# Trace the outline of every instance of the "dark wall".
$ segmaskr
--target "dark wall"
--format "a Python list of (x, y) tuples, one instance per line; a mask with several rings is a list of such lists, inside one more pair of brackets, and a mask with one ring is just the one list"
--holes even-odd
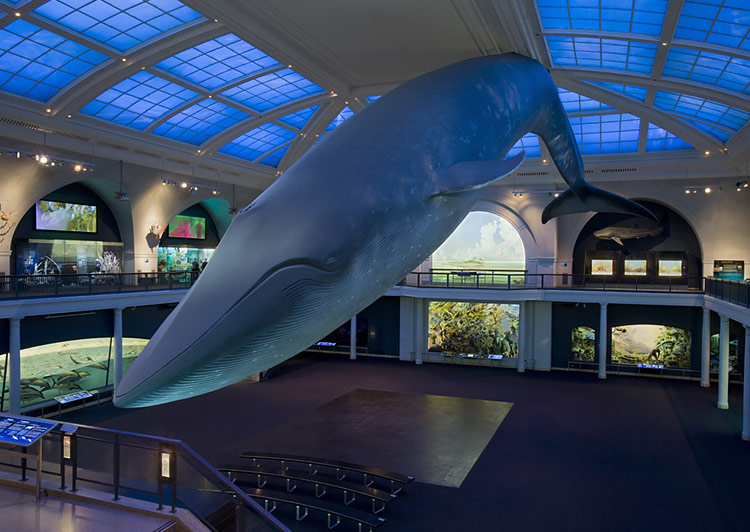
[(196, 204), (181, 212), (180, 215), (201, 217), (206, 219), (206, 235), (205, 239), (194, 239), (188, 238), (170, 237), (167, 230), (162, 237), (159, 245), (162, 247), (178, 247), (207, 248), (213, 248), (217, 247), (220, 239), (218, 231), (212, 217), (206, 209), (200, 204)]
[(126, 308), (123, 312), (123, 337), (143, 338), (150, 339), (162, 323), (176, 306), (176, 304), (164, 304), (131, 308)]
[(33, 316), (22, 319), (20, 323), (21, 341), (21, 349), (56, 342), (71, 340), (112, 336), (114, 319), (112, 310), (96, 311), (72, 314), (66, 314), (47, 316)]
[(393, 355), (398, 356), (399, 352), (400, 303), (398, 297), (382, 297), (358, 314), (368, 319), (368, 337), (367, 344), (369, 352), (373, 353)]
[[(571, 352), (571, 330), (578, 326), (587, 326), (598, 331), (599, 323), (600, 308), (598, 304), (588, 303), (553, 303), (552, 312), (552, 367), (567, 368)], [(598, 340), (595, 347), (598, 358)]]

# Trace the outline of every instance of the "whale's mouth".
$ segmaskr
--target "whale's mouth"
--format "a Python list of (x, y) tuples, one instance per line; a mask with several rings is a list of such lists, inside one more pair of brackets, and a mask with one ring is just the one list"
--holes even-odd
[[(157, 368), (149, 371), (149, 375), (131, 387), (120, 386), (115, 391), (113, 399), (115, 406), (121, 407), (140, 406), (145, 398), (153, 392), (149, 389), (154, 378), (171, 370), (178, 374), (183, 372), (188, 368), (172, 368), (182, 356), (194, 349), (225, 324), (226, 319), (240, 307), (247, 304), (252, 298), (258, 297), (259, 303), (255, 308), (266, 307), (273, 301), (266, 293), (284, 296), (287, 290), (297, 283), (311, 280), (319, 284), (328, 284), (341, 268), (338, 263), (332, 262), (324, 263), (318, 260), (305, 258), (295, 258), (278, 264), (268, 270), (241, 295), (237, 297), (236, 301), (210, 324), (188, 345), (178, 352), (174, 353), (162, 364)], [(269, 321), (277, 314), (264, 308), (263, 312), (259, 311), (254, 317), (256, 322)], [(149, 358), (154, 351), (163, 349), (162, 343), (158, 343), (149, 350), (150, 344), (146, 346), (147, 351), (137, 358), (134, 366), (142, 356)], [(174, 317), (170, 315), (166, 321), (179, 320), (179, 312)], [(210, 306), (210, 302), (205, 302), (206, 307)]]

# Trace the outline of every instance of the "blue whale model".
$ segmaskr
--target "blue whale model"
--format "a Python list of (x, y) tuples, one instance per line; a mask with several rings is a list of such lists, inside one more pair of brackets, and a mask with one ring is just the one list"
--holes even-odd
[(300, 352), (380, 297), (426, 258), (451, 234), (477, 201), (482, 188), (513, 171), (523, 160), (523, 155), (504, 160), (507, 151), (529, 130), (541, 136), (569, 189), (543, 212), (543, 221), (560, 214), (593, 210), (652, 216), (641, 205), (587, 185), (579, 151), (556, 88), (543, 65), (515, 54), (471, 59), (429, 73), (401, 85), (340, 125), (236, 216), (200, 278), (158, 330), (115, 389), (114, 404), (123, 407), (149, 406), (210, 392), (267, 369)]

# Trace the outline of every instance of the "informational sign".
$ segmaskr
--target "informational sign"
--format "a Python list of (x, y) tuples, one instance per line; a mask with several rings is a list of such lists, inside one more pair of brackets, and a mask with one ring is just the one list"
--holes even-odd
[(56, 421), (48, 421), (4, 415), (0, 415), (0, 442), (24, 446), (29, 446), (58, 425)]
[(92, 397), (92, 394), (87, 391), (83, 390), (81, 391), (61, 396), (55, 398), (56, 401), (61, 404), (66, 404), (78, 400), (87, 398)]

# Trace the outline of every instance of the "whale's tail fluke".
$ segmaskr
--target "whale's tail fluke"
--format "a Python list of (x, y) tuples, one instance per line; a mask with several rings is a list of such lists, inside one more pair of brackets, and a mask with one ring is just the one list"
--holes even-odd
[(601, 189), (584, 182), (578, 182), (575, 190), (569, 189), (553, 200), (544, 210), (542, 214), (542, 224), (553, 218), (565, 214), (593, 211), (600, 212), (623, 213), (635, 215), (659, 221), (652, 212), (636, 202)]

